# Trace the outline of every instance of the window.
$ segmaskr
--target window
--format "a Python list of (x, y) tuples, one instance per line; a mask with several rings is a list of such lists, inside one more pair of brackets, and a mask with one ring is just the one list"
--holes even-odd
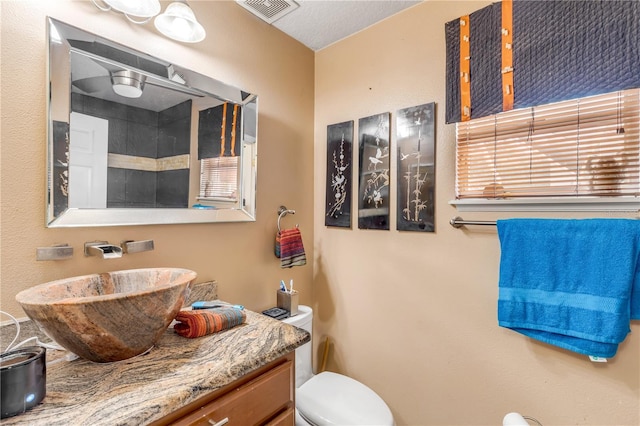
[(458, 123), (456, 129), (457, 148), (456, 159), (456, 199), (462, 201), (466, 199), (501, 200), (510, 199), (534, 199), (540, 197), (635, 197), (640, 195), (639, 135), (640, 109), (640, 89), (629, 90), (511, 111)]
[(236, 201), (238, 196), (237, 192), (238, 186), (238, 162), (240, 157), (221, 157), (201, 159), (201, 167), (199, 200), (222, 201)]

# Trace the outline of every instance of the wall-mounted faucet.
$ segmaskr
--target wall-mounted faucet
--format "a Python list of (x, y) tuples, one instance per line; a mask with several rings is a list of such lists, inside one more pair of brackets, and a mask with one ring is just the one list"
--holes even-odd
[(85, 242), (84, 246), (84, 250), (85, 256), (97, 256), (106, 259), (121, 258), (123, 254), (123, 251), (121, 247), (116, 245), (111, 244), (105, 241), (96, 241), (92, 242)]

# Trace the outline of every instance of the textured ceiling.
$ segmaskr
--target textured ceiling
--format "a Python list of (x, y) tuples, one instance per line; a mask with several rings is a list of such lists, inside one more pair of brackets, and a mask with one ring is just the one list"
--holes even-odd
[(351, 35), (405, 9), (422, 2), (422, 0), (318, 0), (295, 0), (301, 6), (275, 21), (272, 25), (299, 41), (311, 49), (316, 51)]

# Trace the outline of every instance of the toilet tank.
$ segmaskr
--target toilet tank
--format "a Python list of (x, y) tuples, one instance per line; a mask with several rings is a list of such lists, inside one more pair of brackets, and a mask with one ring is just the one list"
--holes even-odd
[[(297, 389), (299, 387), (313, 376), (312, 363), (312, 340), (296, 349), (295, 364), (296, 378), (295, 385)], [(299, 305), (297, 315), (281, 320), (286, 323), (303, 329), (309, 332), (312, 338), (312, 326), (313, 312), (311, 307), (303, 305)]]

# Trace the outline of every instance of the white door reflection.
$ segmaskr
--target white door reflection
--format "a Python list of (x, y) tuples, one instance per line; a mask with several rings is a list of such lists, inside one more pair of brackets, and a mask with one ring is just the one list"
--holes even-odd
[(108, 120), (78, 113), (71, 112), (70, 119), (69, 176), (69, 208), (106, 208), (107, 200), (107, 171), (108, 149)]

